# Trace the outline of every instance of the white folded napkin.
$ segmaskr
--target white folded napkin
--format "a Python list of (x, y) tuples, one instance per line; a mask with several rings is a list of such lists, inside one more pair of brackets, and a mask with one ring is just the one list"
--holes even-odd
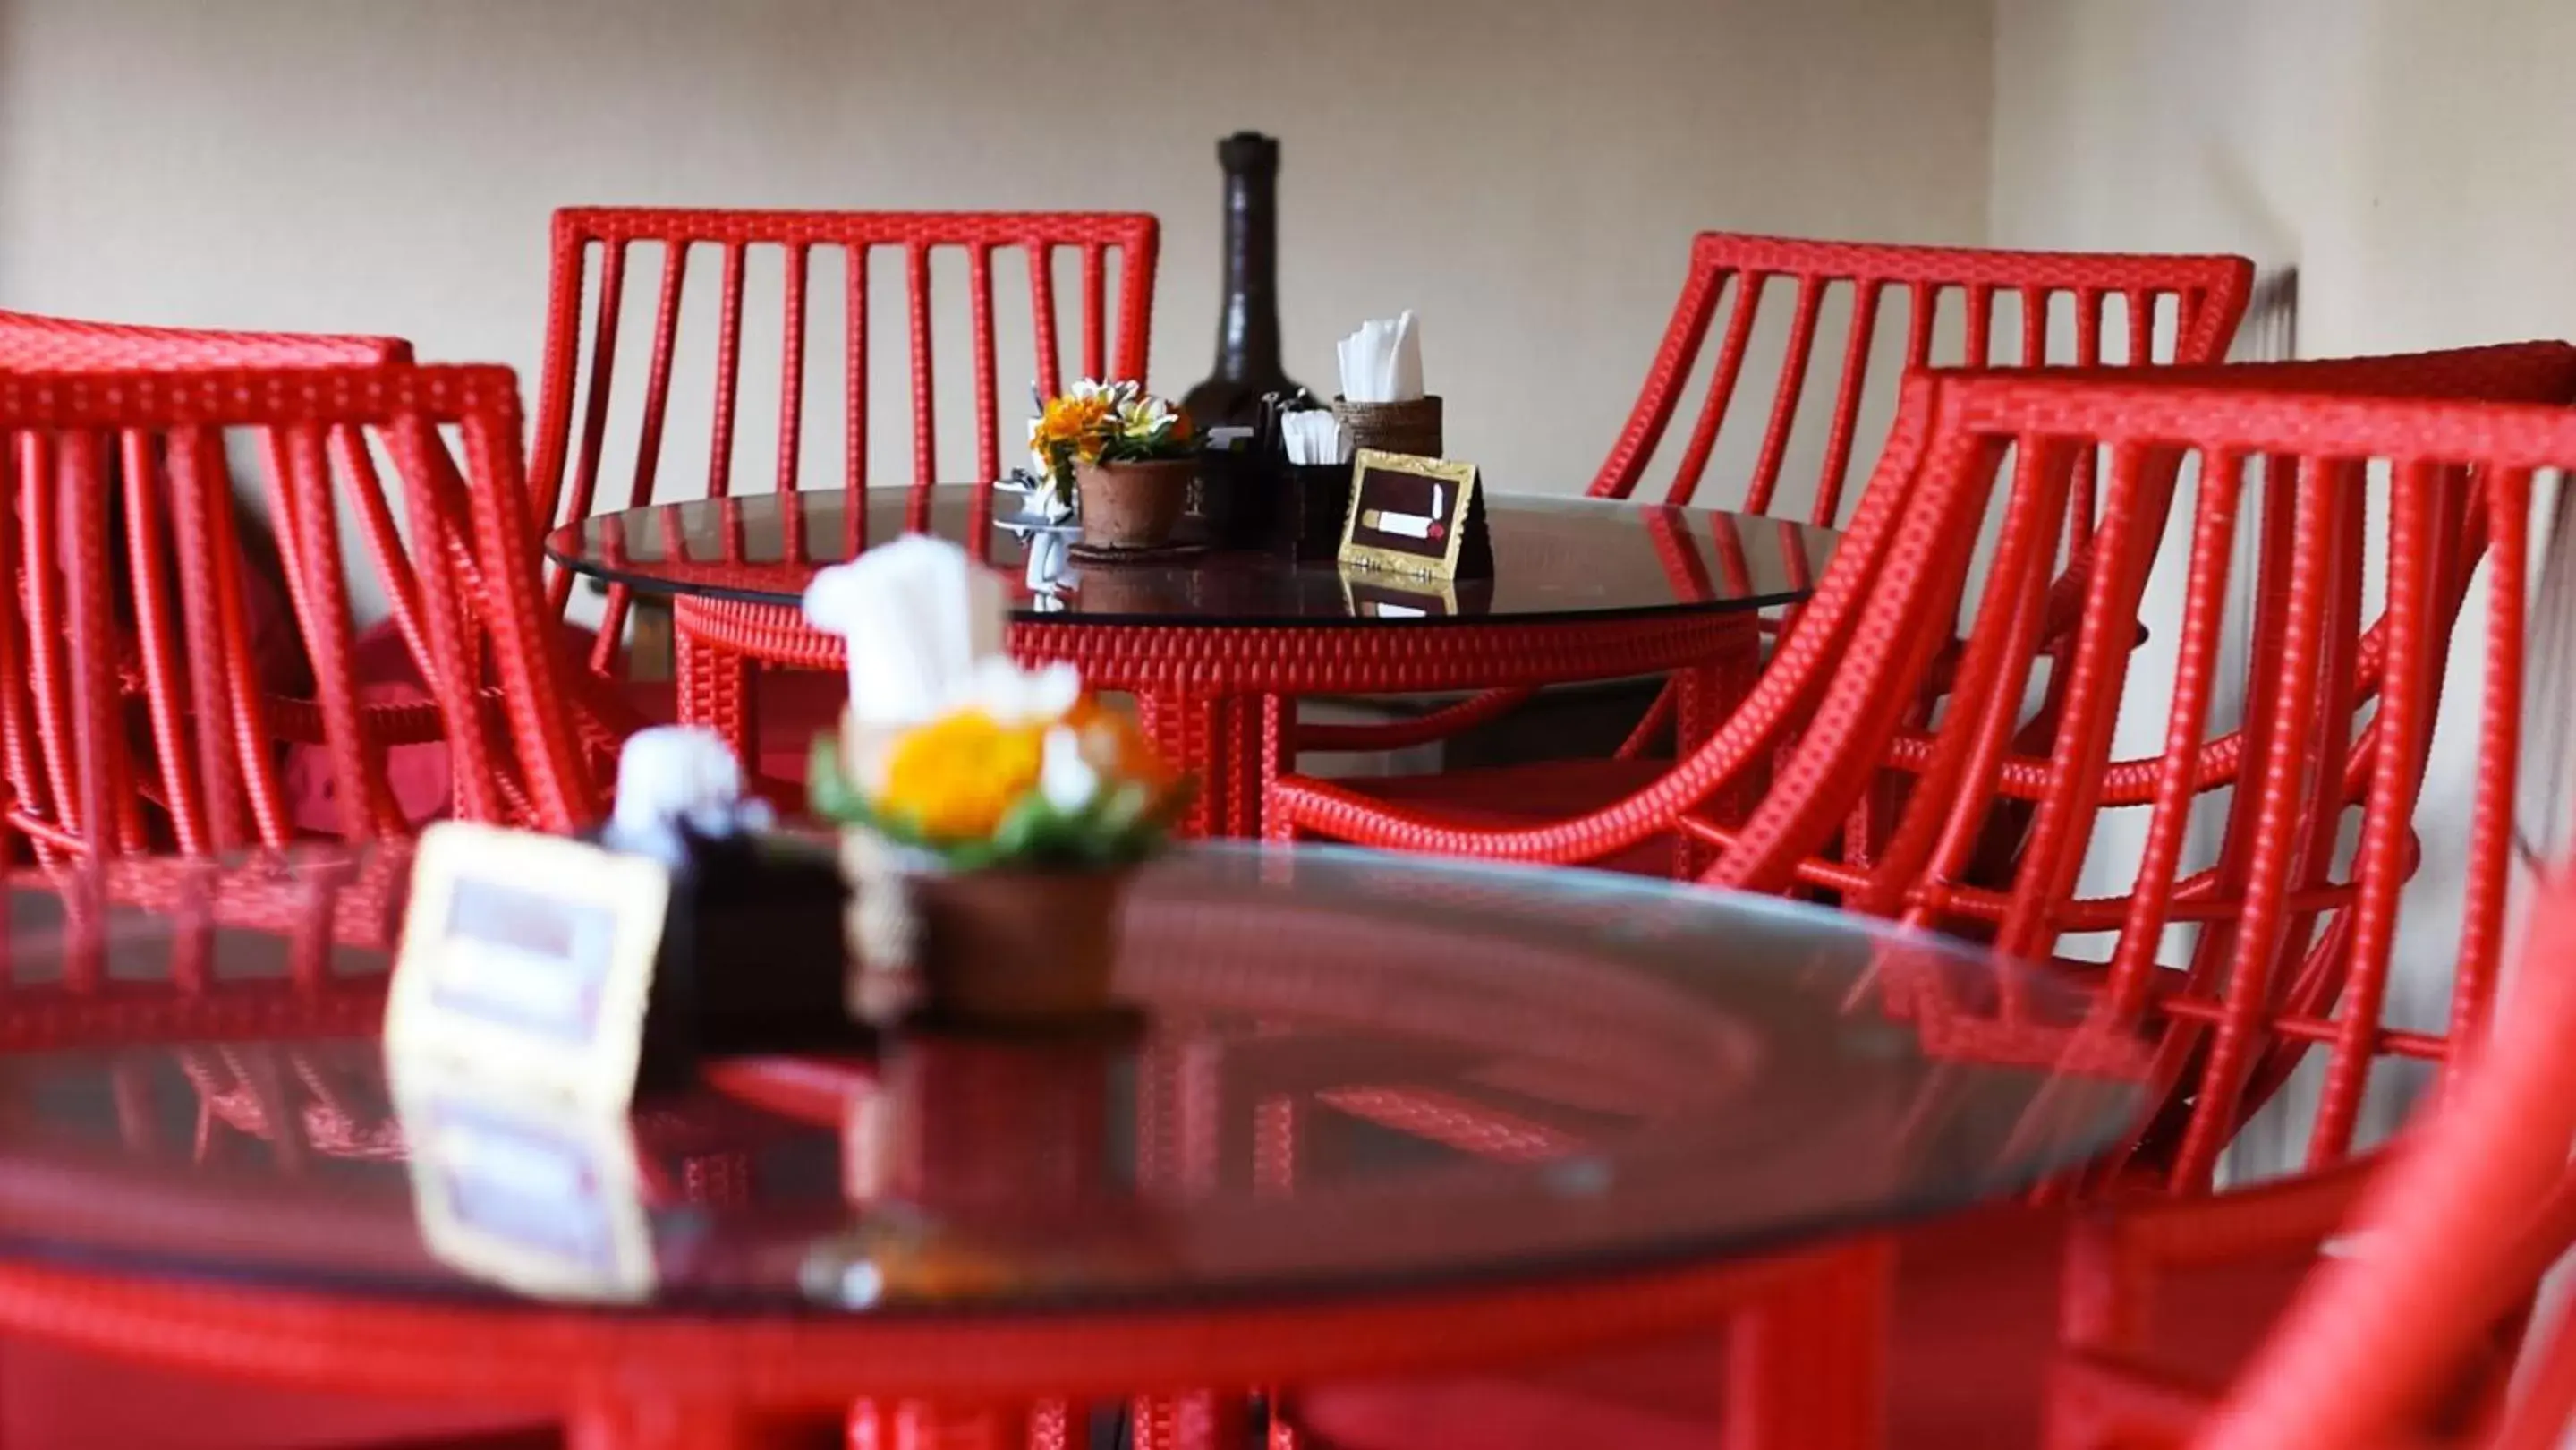
[(807, 589), (802, 606), (810, 624), (846, 640), (852, 716), (863, 727), (905, 728), (932, 719), (965, 687), (980, 660), (1001, 654), (1008, 612), (1002, 582), (950, 541), (914, 534), (870, 550), (852, 561), (821, 571)]
[(1289, 463), (1297, 465), (1335, 464), (1348, 461), (1350, 454), (1350, 442), (1337, 417), (1327, 410), (1313, 409), (1306, 411), (1281, 414), (1280, 430)]
[(741, 765), (720, 736), (704, 727), (669, 726), (644, 729), (631, 736), (621, 748), (613, 812), (602, 832), (603, 843), (616, 850), (651, 856), (677, 867), (686, 851), (679, 830), (684, 825), (700, 837), (721, 838), (743, 830), (765, 830), (775, 819), (768, 801), (745, 797)]
[(1418, 400), (1424, 396), (1417, 315), (1408, 309), (1395, 319), (1371, 319), (1337, 345), (1343, 400), (1354, 402), (1401, 402)]

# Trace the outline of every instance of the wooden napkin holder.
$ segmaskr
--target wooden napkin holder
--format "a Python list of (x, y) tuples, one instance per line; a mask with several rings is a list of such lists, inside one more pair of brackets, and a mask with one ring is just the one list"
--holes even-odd
[(870, 1031), (851, 1020), (843, 1005), (846, 970), (843, 921), (850, 892), (829, 844), (793, 836), (745, 833), (719, 838), (689, 836), (688, 862), (672, 874), (670, 901), (647, 1018), (646, 1055), (652, 1069), (671, 1064), (683, 1073), (703, 1057), (827, 1050), (865, 1045)]
[(1354, 402), (1337, 397), (1330, 405), (1351, 447), (1435, 459), (1444, 453), (1442, 398), (1434, 395), (1401, 402)]

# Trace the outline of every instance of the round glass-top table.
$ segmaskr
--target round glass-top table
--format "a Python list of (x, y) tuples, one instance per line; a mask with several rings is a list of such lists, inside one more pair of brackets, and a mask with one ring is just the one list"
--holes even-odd
[(1146, 563), (1084, 564), (1067, 558), (1063, 537), (1015, 518), (1018, 499), (981, 486), (802, 492), (701, 500), (600, 515), (553, 531), (547, 556), (570, 571), (673, 601), (681, 719), (719, 729), (748, 760), (759, 734), (752, 667), (840, 668), (839, 642), (806, 627), (797, 604), (815, 571), (910, 531), (954, 538), (1016, 580), (1013, 649), (1026, 658), (1074, 662), (1097, 687), (1135, 692), (1146, 724), (1164, 750), (1202, 776), (1192, 827), (1200, 834), (1256, 835), (1262, 786), (1297, 745), (1291, 704), (1299, 695), (1482, 690), (1674, 673), (1682, 740), (1701, 739), (1759, 664), (1757, 610), (1806, 599), (1831, 553), (1835, 532), (1794, 521), (1622, 501), (1488, 494), (1486, 505), (1496, 564), (1491, 578), (1435, 583), (1274, 551), (1203, 550)]
[[(0, 1040), (0, 1327), (151, 1347), (200, 1367), (366, 1391), (561, 1403), (579, 1417), (602, 1384), (740, 1429), (897, 1399), (981, 1408), (1480, 1366), (1702, 1323), (1825, 1287), (1845, 1300), (1869, 1230), (2009, 1195), (2118, 1141), (2142, 1111), (2146, 1054), (2071, 988), (1960, 948), (1803, 906), (1615, 878), (1340, 852), (1182, 851), (1142, 871), (1123, 914), (1118, 983), (1134, 1020), (1052, 1040), (898, 1034), (847, 1058), (719, 1060), (627, 1115), (593, 1119), (434, 1074), (390, 1073), (365, 1021), (404, 890), (398, 854), (135, 869), (65, 906), (23, 880), (9, 903), (11, 1003)], [(1861, 1337), (1836, 1324), (1815, 1344), (1776, 1346), (1798, 1374)]]

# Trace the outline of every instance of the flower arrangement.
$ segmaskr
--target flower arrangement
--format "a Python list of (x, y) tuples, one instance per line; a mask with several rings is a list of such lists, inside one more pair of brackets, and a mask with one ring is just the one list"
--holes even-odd
[(1084, 465), (1163, 462), (1193, 457), (1195, 446), (1193, 427), (1185, 411), (1130, 380), (1105, 382), (1085, 379), (1063, 396), (1039, 401), (1039, 415), (1030, 421), (1029, 444), (1035, 473), (1060, 501), (1074, 495), (1077, 470)]
[(1188, 792), (1128, 718), (1090, 695), (1071, 666), (1021, 669), (1004, 650), (1008, 611), (1002, 581), (951, 541), (912, 534), (819, 573), (804, 597), (806, 618), (845, 641), (851, 693), (843, 731), (816, 740), (809, 779), (809, 808), (840, 825), (841, 870), (851, 892), (843, 926), (850, 966), (844, 997), (853, 1014), (884, 1027), (922, 1010), (951, 1023), (1061, 1023), (1095, 1016), (1112, 1005), (1119, 903), (1135, 866), (1159, 849)]
[(932, 858), (948, 870), (1096, 870), (1132, 864), (1154, 853), (1187, 796), (1186, 784), (1164, 764), (1130, 718), (1085, 691), (1075, 670), (1059, 664), (1030, 672), (997, 655), (980, 661), (949, 706), (917, 725), (877, 735), (818, 736), (811, 761), (810, 805), (822, 817), (873, 831), (889, 843)]

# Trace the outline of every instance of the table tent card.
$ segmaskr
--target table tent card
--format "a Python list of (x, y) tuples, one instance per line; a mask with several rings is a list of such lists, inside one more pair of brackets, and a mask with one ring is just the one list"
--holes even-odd
[(389, 995), (384, 1041), (391, 1062), (436, 1064), (516, 1093), (599, 1109), (625, 1107), (633, 1093), (641, 1060), (644, 1023), (670, 896), (670, 869), (656, 858), (574, 840), (469, 823), (444, 822), (425, 832), (416, 855), (412, 891)]
[(1474, 464), (1362, 449), (1354, 457), (1352, 495), (1339, 556), (1342, 563), (1360, 568), (1441, 580), (1488, 577), (1492, 574), (1491, 542), (1484, 518), (1477, 470)]

